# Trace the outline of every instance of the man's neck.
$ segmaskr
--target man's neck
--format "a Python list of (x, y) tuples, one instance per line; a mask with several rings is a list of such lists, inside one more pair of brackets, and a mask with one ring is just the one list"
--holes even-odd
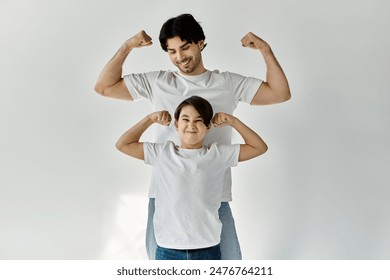
[(208, 71), (207, 69), (203, 68), (203, 70), (189, 73), (186, 73), (179, 70), (180, 75), (189, 77), (194, 76), (198, 76), (203, 74)]

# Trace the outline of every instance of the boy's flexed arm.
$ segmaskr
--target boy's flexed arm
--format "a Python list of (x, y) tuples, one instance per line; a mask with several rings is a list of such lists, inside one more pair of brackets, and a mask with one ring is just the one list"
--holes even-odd
[(266, 152), (268, 148), (266, 144), (259, 135), (247, 126), (237, 118), (231, 115), (224, 113), (218, 112), (220, 113), (216, 113), (212, 121), (215, 127), (221, 127), (227, 125), (232, 126), (241, 136), (244, 140), (245, 144), (241, 144), (240, 146), (239, 161), (244, 161), (258, 156)]
[(144, 160), (143, 142), (139, 142), (142, 135), (153, 123), (157, 123), (161, 125), (168, 126), (171, 121), (171, 117), (168, 111), (158, 111), (160, 112), (155, 112), (148, 115), (124, 133), (119, 139), (116, 144), (116, 148), (120, 151), (130, 156), (134, 157), (138, 159)]

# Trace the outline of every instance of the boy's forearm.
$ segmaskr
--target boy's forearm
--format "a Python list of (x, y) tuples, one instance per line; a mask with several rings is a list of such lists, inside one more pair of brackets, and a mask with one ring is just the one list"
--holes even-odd
[(238, 118), (234, 117), (234, 121), (231, 126), (240, 134), (243, 139), (245, 143), (251, 146), (255, 146), (260, 142), (262, 142), (262, 140), (260, 136), (250, 128), (241, 121)]
[(256, 151), (255, 155), (259, 155), (265, 152), (268, 148), (266, 144), (260, 136), (254, 131), (241, 121), (238, 118), (234, 117), (234, 122), (230, 125), (240, 134), (244, 141), (246, 146), (247, 145), (249, 146)]
[(143, 133), (154, 123), (149, 114), (140, 121), (128, 130), (121, 136), (117, 142), (116, 146), (119, 150), (121, 147), (132, 143), (139, 142), (140, 139)]

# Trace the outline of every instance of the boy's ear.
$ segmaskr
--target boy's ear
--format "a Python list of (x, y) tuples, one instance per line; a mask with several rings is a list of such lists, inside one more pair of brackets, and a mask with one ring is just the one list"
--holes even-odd
[(178, 123), (176, 119), (174, 123), (174, 124), (176, 128), (177, 131), (178, 128)]

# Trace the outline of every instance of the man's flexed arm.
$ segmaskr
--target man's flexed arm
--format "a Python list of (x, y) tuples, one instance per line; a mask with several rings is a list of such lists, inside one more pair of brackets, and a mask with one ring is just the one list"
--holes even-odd
[(133, 48), (138, 48), (152, 45), (152, 39), (146, 32), (142, 30), (137, 34), (132, 37), (122, 44), (120, 48), (114, 56), (105, 66), (99, 76), (95, 86), (95, 91), (103, 96), (115, 98), (129, 100), (133, 100), (128, 90), (122, 77), (122, 67), (126, 58)]
[(240, 145), (239, 162), (251, 159), (260, 155), (266, 152), (268, 148), (266, 144), (260, 136), (250, 128), (247, 126), (237, 118), (231, 115), (221, 112), (217, 112), (214, 117), (212, 121), (214, 126), (218, 128), (224, 126), (229, 125), (235, 129), (239, 133), (243, 139), (245, 143)]
[(251, 102), (251, 105), (263, 105), (279, 103), (289, 100), (291, 97), (291, 95), (288, 82), (282, 68), (273, 53), (271, 48), (268, 43), (254, 34), (250, 32), (242, 38), (241, 42), (243, 46), (259, 50), (262, 54), (266, 64), (267, 68), (266, 81), (262, 83), (254, 97)]

